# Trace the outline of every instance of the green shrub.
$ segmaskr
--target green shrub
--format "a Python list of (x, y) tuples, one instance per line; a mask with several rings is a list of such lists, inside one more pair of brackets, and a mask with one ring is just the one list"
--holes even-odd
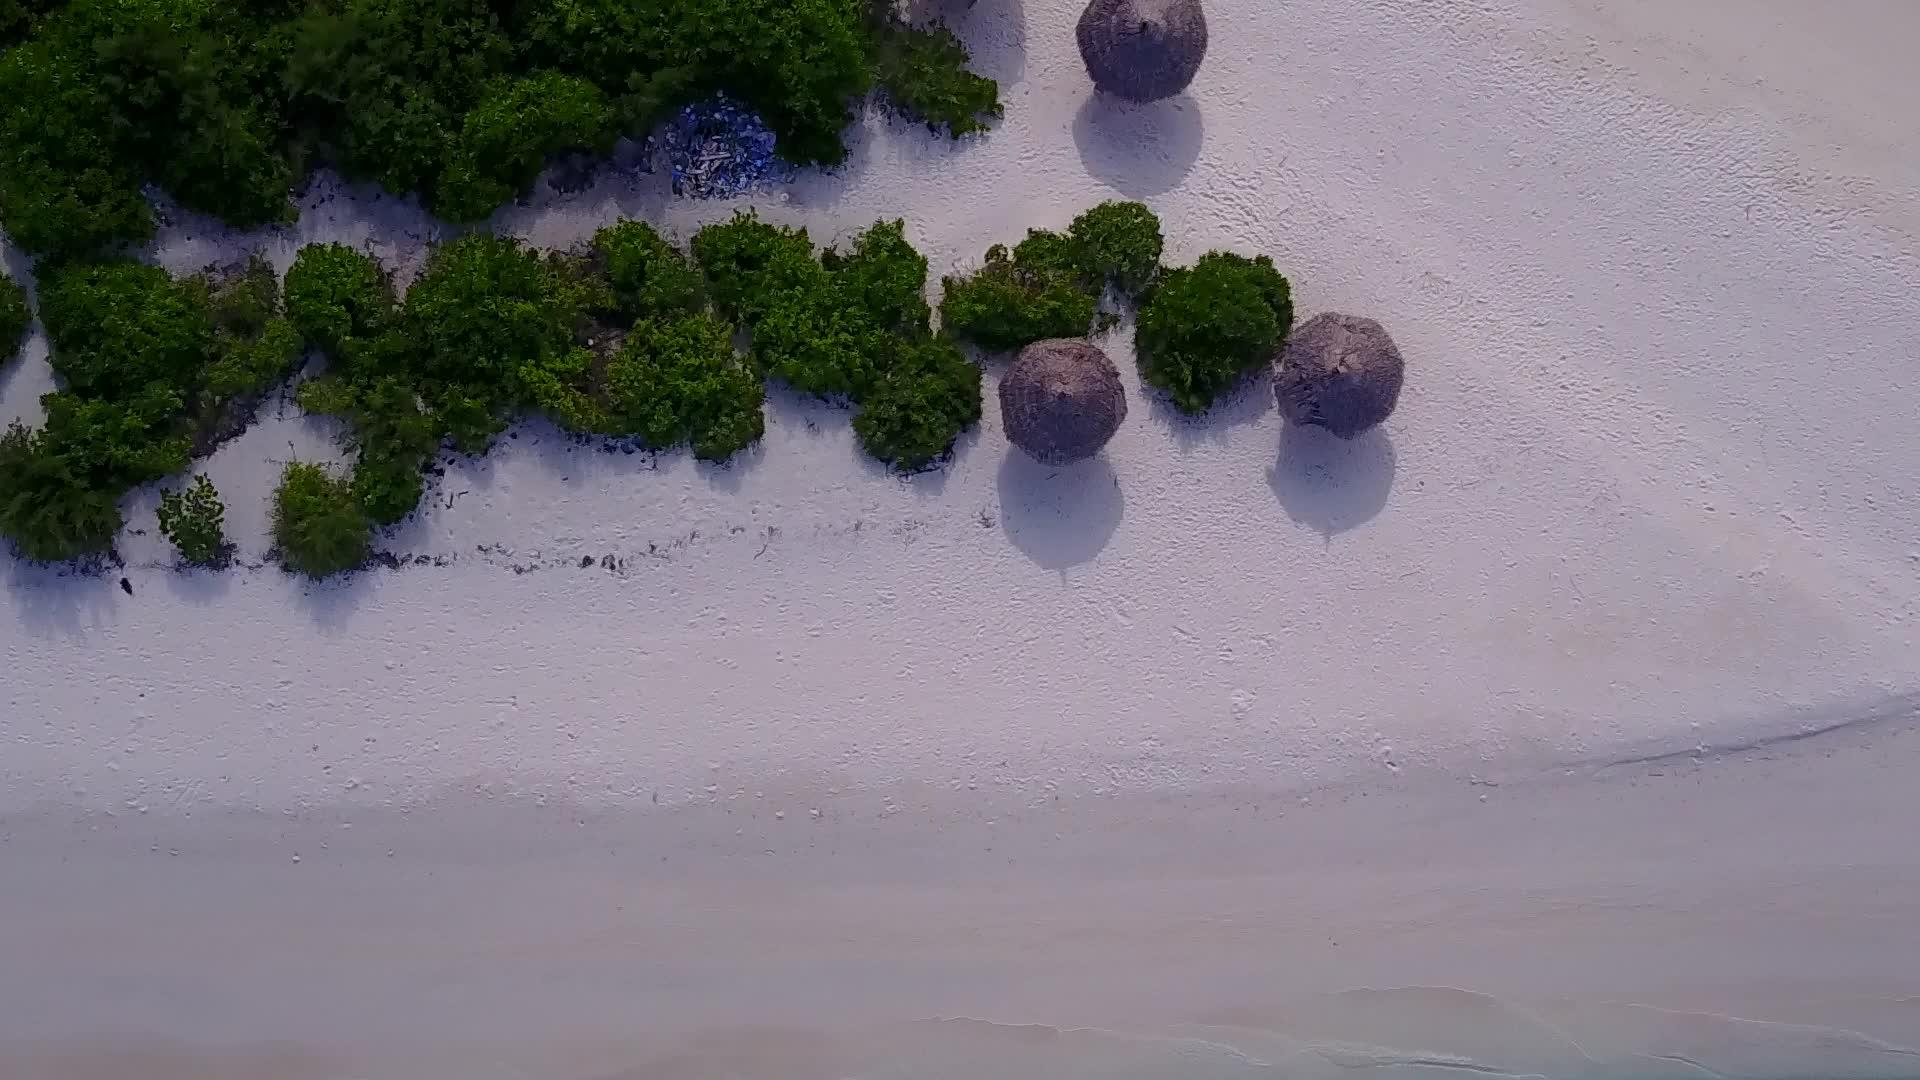
[(617, 136), (612, 108), (604, 94), (590, 82), (550, 71), (528, 76), (493, 80), (476, 106), (465, 117), (462, 130), (435, 190), (434, 209), (450, 221), (482, 221), (504, 204), (529, 192), (548, 159), (566, 151), (588, 151), (600, 156), (610, 151)]
[(924, 335), (927, 331), (931, 313), (924, 296), (928, 273), (928, 262), (905, 238), (904, 220), (879, 221), (853, 238), (851, 251), (844, 255), (832, 248), (821, 254), (821, 265), (833, 274), (834, 291), (842, 304), (861, 313), (875, 328), (895, 334)]
[(436, 419), (424, 410), (411, 383), (401, 376), (379, 376), (357, 384), (335, 376), (311, 379), (299, 384), (295, 401), (307, 412), (340, 416), (350, 422), (346, 441), (358, 454), (352, 479), (353, 491), (372, 523), (385, 526), (399, 521), (415, 510), (424, 491), (423, 469), (441, 440)]
[(846, 156), (840, 133), (852, 122), (848, 106), (871, 89), (872, 32), (864, 19), (864, 0), (595, 0), (527, 4), (516, 37), (527, 42), (529, 63), (568, 71), (592, 81), (617, 98), (622, 123), (629, 132), (645, 132), (661, 119), (665, 108), (720, 89), (760, 112), (777, 136), (781, 155), (799, 164), (839, 164)]
[(257, 252), (238, 268), (224, 273), (208, 273), (189, 280), (191, 286), (203, 289), (209, 316), (217, 332), (245, 339), (257, 338), (263, 333), (268, 323), (281, 314), (280, 281), (271, 264)]
[(965, 50), (944, 30), (908, 30), (891, 18), (869, 18), (870, 0), (277, 0), (246, 5), (190, 0), (0, 0), (0, 43), (8, 44), (0, 70), (0, 224), (29, 253), (67, 257), (99, 256), (151, 238), (154, 221), (141, 189), (153, 182), (184, 206), (244, 227), (288, 219), (290, 183), (320, 163), (398, 194), (418, 192), (449, 217), (475, 221), (529, 186), (547, 157), (565, 150), (605, 151), (615, 134), (645, 134), (679, 105), (725, 93), (761, 114), (777, 137), (779, 154), (797, 164), (838, 164), (847, 157), (842, 135), (878, 73), (895, 108), (961, 134), (999, 112), (996, 87), (964, 70)]
[(374, 257), (335, 242), (302, 246), (286, 276), (285, 303), (289, 320), (303, 338), (338, 362), (348, 360), (356, 344), (369, 340), (384, 328), (394, 309), (395, 301), (389, 277)]
[(944, 331), (991, 351), (1013, 351), (1040, 339), (1087, 335), (1097, 313), (1097, 298), (1084, 287), (1066, 236), (1034, 229), (1010, 252), (1001, 244), (989, 248), (984, 266), (969, 277), (946, 276), (940, 311)]
[(286, 48), (281, 75), (288, 95), (287, 116), (304, 127), (304, 141), (325, 151), (348, 178), (375, 182), (393, 193), (431, 191), (454, 152), (465, 114), (474, 107), (492, 78), (512, 72), (515, 46), (487, 0), (344, 0), (338, 3), (307, 5), (304, 14), (284, 26)]
[(66, 41), (55, 42), (43, 29), (41, 38), (7, 51), (0, 59), (0, 162), (0, 223), (23, 251), (60, 258), (107, 252), (149, 239), (153, 233), (152, 211), (141, 192), (138, 163), (121, 151), (111, 125), (112, 98), (78, 48)]
[(887, 374), (863, 398), (852, 425), (865, 451), (907, 473), (925, 469), (947, 457), (960, 433), (978, 422), (981, 414), (981, 373), (949, 340), (930, 338), (904, 344)]
[(198, 407), (198, 425), (202, 433), (196, 452), (211, 448), (209, 444), (243, 429), (260, 397), (293, 374), (303, 351), (303, 341), (291, 321), (284, 317), (278, 276), (265, 259), (255, 254), (238, 272), (188, 279), (187, 286), (200, 289), (215, 332), (209, 360), (203, 375)]
[(206, 370), (204, 391), (209, 407), (236, 399), (247, 399), (264, 392), (291, 375), (297, 367), (303, 350), (303, 341), (291, 322), (284, 318), (273, 318), (265, 324), (258, 335), (250, 340), (222, 336), (217, 342), (216, 357)]
[(1159, 219), (1148, 207), (1138, 202), (1108, 201), (1080, 214), (1071, 224), (1068, 233), (1072, 259), (1088, 287), (1098, 290), (1111, 286), (1125, 296), (1135, 296), (1151, 284), (1159, 272), (1164, 243)]
[(40, 433), (45, 450), (60, 457), (84, 483), (117, 496), (128, 489), (183, 470), (188, 465), (191, 443), (181, 419), (184, 404), (177, 392), (155, 384), (127, 400), (109, 401), (66, 392), (51, 393), (41, 399), (47, 417)]
[(399, 448), (376, 444), (362, 450), (353, 467), (351, 479), (351, 492), (372, 524), (382, 526), (397, 523), (416, 510), (425, 492), (424, 457), (409, 455)]
[(190, 387), (208, 360), (213, 344), (213, 329), (202, 291), (170, 277), (163, 269), (129, 261), (67, 265), (50, 272), (42, 284), (40, 314), (50, 340), (52, 367), (71, 391), (102, 397), (129, 397), (151, 384), (180, 388)]
[(437, 249), (408, 293), (398, 322), (401, 340), (392, 348), (405, 355), (423, 399), (457, 447), (467, 453), (482, 453), (523, 399), (518, 372), (570, 349), (575, 326), (582, 314), (546, 262), (513, 239), (475, 233)]
[(224, 534), (224, 507), (214, 486), (205, 475), (198, 475), (184, 491), (163, 492), (157, 513), (159, 529), (187, 563), (202, 566), (223, 565), (230, 557), (231, 547)]
[(44, 562), (66, 561), (109, 552), (122, 525), (117, 494), (95, 485), (41, 432), (33, 432), (16, 422), (0, 438), (0, 531), (21, 558)]
[(613, 305), (625, 325), (639, 319), (667, 317), (698, 312), (705, 305), (704, 288), (698, 269), (650, 225), (642, 221), (623, 220), (596, 232), (593, 242), (594, 258), (602, 265), (613, 296)]
[(915, 28), (892, 16), (878, 20), (875, 38), (875, 80), (886, 102), (899, 113), (922, 122), (933, 132), (944, 128), (955, 138), (988, 129), (988, 121), (1003, 115), (996, 82), (968, 71), (968, 54), (958, 38), (942, 24)]
[(9, 277), (0, 274), (0, 365), (17, 353), (31, 323), (32, 317), (24, 290)]
[(1284, 342), (1293, 320), (1289, 284), (1265, 255), (1253, 259), (1218, 251), (1203, 255), (1193, 267), (1170, 270), (1148, 296), (1140, 314), (1135, 344), (1144, 381), (1164, 391), (1179, 408), (1188, 413), (1201, 413), (1250, 371), (1268, 361)]
[(732, 346), (732, 327), (704, 314), (667, 321), (641, 321), (633, 326), (619, 346), (603, 359), (586, 349), (576, 349), (525, 371), (523, 379), (534, 402), (563, 427), (580, 433), (639, 438), (648, 448), (663, 449), (689, 443), (699, 459), (724, 460), (764, 435), (763, 386), (758, 375), (743, 365)]
[(709, 294), (721, 312), (750, 326), (759, 321), (787, 292), (820, 288), (825, 278), (806, 230), (780, 227), (760, 221), (749, 212), (738, 212), (731, 220), (703, 227), (692, 239), (692, 253), (708, 284)]
[(732, 327), (706, 316), (696, 316), (665, 323), (648, 322), (637, 324), (606, 368), (606, 394), (616, 434), (636, 434), (650, 447), (666, 449), (686, 441), (702, 459), (723, 460), (760, 438), (764, 431), (762, 386), (758, 376), (744, 367), (732, 346)]
[(348, 479), (334, 476), (327, 468), (314, 463), (293, 462), (286, 466), (272, 506), (272, 532), (284, 567), (317, 579), (356, 568), (371, 556), (370, 522)]

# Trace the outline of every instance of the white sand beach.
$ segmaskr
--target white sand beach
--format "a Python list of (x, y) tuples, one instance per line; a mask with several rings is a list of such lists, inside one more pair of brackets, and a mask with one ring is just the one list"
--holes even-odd
[[(825, 242), (897, 216), (939, 274), (1112, 196), (1143, 199), (1162, 216), (1175, 264), (1215, 247), (1276, 258), (1303, 318), (1332, 309), (1381, 319), (1409, 359), (1407, 391), (1387, 426), (1350, 444), (1282, 427), (1264, 381), (1200, 421), (1184, 420), (1140, 390), (1126, 325), (1110, 339), (1133, 409), (1102, 459), (1052, 471), (1011, 452), (992, 411), (945, 469), (901, 481), (859, 454), (843, 409), (771, 393), (765, 444), (729, 468), (576, 446), (540, 423), (449, 469), (419, 515), (382, 542), (397, 566), (315, 586), (271, 568), (176, 573), (140, 493), (122, 547), (126, 581), (0, 566), (0, 1079), (288, 1080), (1380, 1076), (1920, 1077), (1920, 426), (1920, 79), (1901, 47), (1920, 36), (1920, 6), (1892, 0), (1208, 0), (1213, 45), (1189, 95), (1146, 108), (1094, 101), (1072, 39), (1072, 0), (982, 0), (956, 24), (1008, 104), (991, 135), (957, 144), (871, 118), (848, 167), (751, 201)], [(283, 233), (239, 235), (176, 215), (155, 254), (173, 269), (340, 238), (414, 269), (438, 228), (414, 206), (320, 181)], [(627, 214), (684, 237), (737, 204), (673, 201), (661, 176), (618, 177), (502, 213), (496, 228), (562, 247)], [(208, 463), (248, 562), (266, 553), (266, 498), (282, 461), (335, 454), (332, 428), (280, 403)], [(33, 420), (52, 379), (39, 338), (0, 378), (0, 411)]]

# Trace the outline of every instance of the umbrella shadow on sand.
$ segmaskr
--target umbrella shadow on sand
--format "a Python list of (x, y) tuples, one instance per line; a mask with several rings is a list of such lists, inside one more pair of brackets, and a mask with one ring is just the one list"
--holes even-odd
[(1124, 515), (1124, 498), (1114, 471), (1103, 455), (1060, 468), (1041, 464), (1019, 450), (1011, 450), (1003, 460), (997, 479), (1001, 525), (1010, 541), (1031, 561), (1044, 569), (1062, 570), (1094, 560), (1108, 544)]
[(1138, 198), (1160, 194), (1179, 186), (1196, 163), (1204, 140), (1204, 125), (1199, 104), (1186, 94), (1147, 104), (1134, 104), (1097, 92), (1082, 105), (1074, 121), (1074, 138), (1087, 173), (1129, 197)]
[(1286, 423), (1282, 431), (1278, 460), (1269, 472), (1269, 484), (1290, 519), (1314, 529), (1327, 538), (1370, 521), (1385, 507), (1396, 473), (1396, 456), (1391, 440), (1383, 429), (1373, 429), (1352, 440), (1343, 440), (1319, 428)]

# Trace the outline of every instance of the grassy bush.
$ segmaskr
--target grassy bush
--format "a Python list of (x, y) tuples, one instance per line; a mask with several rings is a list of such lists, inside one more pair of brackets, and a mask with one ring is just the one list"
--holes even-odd
[(807, 231), (775, 226), (758, 220), (749, 212), (743, 212), (728, 221), (703, 227), (692, 239), (692, 254), (705, 277), (712, 300), (725, 315), (750, 325), (758, 321), (789, 292), (818, 288), (823, 276)]
[(1188, 413), (1201, 413), (1250, 371), (1268, 361), (1283, 344), (1293, 319), (1289, 284), (1265, 255), (1253, 259), (1218, 251), (1203, 255), (1193, 267), (1169, 271), (1150, 294), (1141, 310), (1136, 340), (1139, 363), (1145, 382), (1164, 391), (1179, 408)]
[(196, 452), (203, 453), (244, 428), (263, 394), (293, 375), (304, 349), (303, 339), (283, 311), (279, 278), (269, 263), (256, 255), (237, 271), (188, 279), (186, 287), (202, 291), (200, 303), (209, 315), (214, 332), (196, 406)]
[(581, 433), (635, 437), (654, 450), (689, 444), (701, 459), (723, 461), (760, 438), (764, 432), (763, 387), (759, 376), (744, 365), (732, 346), (732, 327), (707, 315), (694, 315), (668, 321), (642, 320), (627, 331), (622, 344), (605, 359), (579, 348), (526, 372), (525, 380), (536, 403), (564, 427)]
[(228, 560), (232, 549), (224, 533), (224, 507), (214, 486), (205, 475), (200, 475), (183, 491), (167, 491), (163, 493), (157, 514), (160, 531), (174, 546), (183, 560), (190, 564), (210, 567), (222, 565)]
[(0, 274), (0, 365), (17, 353), (31, 323), (32, 314), (28, 307), (25, 291), (9, 277)]
[(1088, 288), (1097, 289), (1112, 287), (1125, 296), (1136, 296), (1152, 283), (1159, 272), (1164, 242), (1158, 217), (1144, 203), (1108, 201), (1082, 213), (1072, 223), (1068, 232), (1071, 260)]
[(933, 132), (944, 128), (954, 139), (987, 129), (989, 120), (1002, 116), (997, 83), (967, 70), (968, 54), (958, 38), (942, 24), (920, 27), (905, 24), (890, 12), (878, 20), (875, 36), (875, 78), (884, 101), (897, 113), (922, 121)]
[(695, 255), (723, 309), (737, 315), (752, 334), (752, 355), (760, 369), (807, 393), (844, 397), (859, 407), (854, 426), (867, 452), (907, 472), (925, 468), (947, 455), (961, 431), (979, 420), (980, 372), (949, 342), (933, 337), (925, 295), (928, 261), (906, 240), (904, 221), (880, 221), (853, 238), (846, 251), (830, 250), (815, 256), (805, 231), (779, 228), (742, 215), (703, 230), (693, 241)]
[(371, 554), (370, 534), (371, 524), (348, 478), (338, 477), (319, 464), (296, 462), (287, 465), (273, 499), (272, 530), (284, 567), (317, 579), (353, 569), (363, 564)]
[(605, 275), (612, 294), (612, 307), (627, 325), (638, 319), (659, 318), (696, 313), (705, 307), (704, 285), (699, 272), (684, 254), (672, 246), (650, 224), (624, 219), (595, 233), (591, 257)]
[(948, 339), (928, 338), (904, 345), (889, 372), (863, 397), (853, 425), (864, 449), (872, 456), (907, 472), (925, 470), (947, 457), (961, 432), (979, 422), (981, 411), (981, 372)]
[(396, 306), (389, 276), (373, 257), (336, 242), (303, 246), (285, 277), (285, 306), (292, 325), (306, 341), (330, 356), (335, 363), (349, 362), (357, 346), (369, 341), (384, 329)]
[(513, 239), (475, 233), (437, 249), (405, 299), (389, 349), (411, 371), (422, 398), (444, 432), (465, 453), (482, 453), (523, 399), (518, 374), (570, 349), (575, 327), (582, 314), (578, 300), (548, 263)]
[(990, 351), (1015, 351), (1038, 339), (1081, 336), (1111, 323), (1111, 316), (1100, 313), (1100, 297), (1110, 286), (1124, 298), (1134, 298), (1157, 277), (1163, 242), (1158, 218), (1142, 203), (1109, 201), (1076, 216), (1066, 233), (1032, 229), (1011, 251), (999, 244), (988, 249), (983, 267), (970, 275), (944, 278), (940, 320), (946, 332)]
[(94, 483), (81, 467), (43, 432), (33, 432), (16, 422), (0, 438), (0, 531), (21, 558), (46, 562), (71, 560), (109, 552), (122, 525), (116, 493)]
[(481, 221), (503, 204), (528, 193), (548, 159), (566, 151), (609, 152), (618, 135), (612, 107), (604, 93), (588, 81), (552, 72), (543, 72), (531, 76), (495, 79), (465, 119), (460, 137), (451, 150), (449, 163), (437, 182), (432, 208), (452, 221)]
[(945, 277), (940, 312), (944, 331), (990, 351), (1013, 351), (1039, 339), (1084, 336), (1095, 321), (1098, 298), (1084, 286), (1071, 258), (1065, 236), (1035, 229), (1011, 251), (999, 244), (988, 249), (984, 266), (969, 277)]
[(965, 70), (966, 54), (952, 35), (870, 15), (868, 0), (302, 0), (227, 5), (200, 0), (0, 0), (0, 42), (25, 41), (0, 58), (0, 223), (23, 249), (41, 255), (98, 256), (150, 238), (154, 221), (141, 187), (151, 181), (186, 207), (248, 227), (289, 218), (288, 186), (319, 163), (397, 193), (420, 192), (440, 213), (478, 221), (528, 187), (551, 155), (568, 150), (604, 151), (618, 133), (643, 134), (681, 104), (725, 92), (764, 115), (784, 157), (801, 164), (838, 164), (854, 106), (880, 79), (894, 108), (934, 125), (965, 133), (999, 112), (996, 87)]
[(104, 398), (127, 398), (152, 385), (184, 389), (193, 383), (213, 350), (214, 330), (203, 292), (155, 267), (128, 261), (67, 265), (47, 274), (41, 288), (41, 317), (50, 339), (52, 367), (69, 391)]
[(838, 395), (857, 400), (888, 371), (900, 341), (927, 337), (930, 313), (923, 296), (928, 263), (905, 239), (903, 221), (878, 222), (854, 238), (849, 252), (825, 251), (800, 284), (775, 292), (758, 306), (766, 308), (765, 315), (748, 323), (753, 333), (753, 354), (762, 369), (804, 392), (825, 396)]

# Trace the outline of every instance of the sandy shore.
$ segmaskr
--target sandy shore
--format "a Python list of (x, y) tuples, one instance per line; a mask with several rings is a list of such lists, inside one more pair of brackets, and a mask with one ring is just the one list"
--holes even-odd
[[(1897, 3), (1468, 3), (1215, 0), (1213, 51), (1190, 96), (1143, 111), (1089, 103), (1062, 0), (981, 0), (962, 28), (1007, 94), (1008, 118), (988, 139), (955, 147), (874, 120), (843, 175), (808, 177), (759, 208), (827, 239), (902, 214), (938, 273), (1117, 193), (1161, 212), (1176, 262), (1214, 247), (1271, 253), (1293, 278), (1301, 314), (1340, 309), (1382, 318), (1415, 366), (1400, 411), (1380, 434), (1350, 445), (1282, 432), (1263, 385), (1195, 425), (1141, 396), (1123, 333), (1113, 343), (1136, 407), (1104, 459), (1057, 476), (1012, 458), (992, 416), (947, 470), (902, 483), (859, 458), (842, 411), (774, 395), (765, 447), (733, 470), (576, 448), (537, 424), (447, 475), (435, 500), (387, 544), (406, 567), (312, 588), (265, 567), (211, 578), (167, 570), (147, 493), (134, 498), (127, 584), (0, 567), (0, 1077), (201, 1077), (1214, 1076), (1491, 1071), (1559, 1076), (1920, 1076), (1920, 848), (1911, 843), (1920, 585), (1920, 441), (1911, 420), (1920, 317), (1920, 137), (1901, 42), (1920, 32), (1920, 8)], [(417, 209), (320, 184), (285, 234), (243, 237), (176, 220), (157, 256), (184, 269), (257, 247), (283, 263), (310, 239), (363, 241), (407, 271), (436, 235)], [(329, 428), (273, 409), (209, 464), (249, 562), (265, 553), (265, 496), (281, 460), (331, 453)], [(506, 212), (501, 228), (563, 246), (623, 212), (686, 233), (733, 208), (671, 202), (654, 176)], [(50, 378), (40, 341), (0, 379), (5, 411), (33, 418)]]

